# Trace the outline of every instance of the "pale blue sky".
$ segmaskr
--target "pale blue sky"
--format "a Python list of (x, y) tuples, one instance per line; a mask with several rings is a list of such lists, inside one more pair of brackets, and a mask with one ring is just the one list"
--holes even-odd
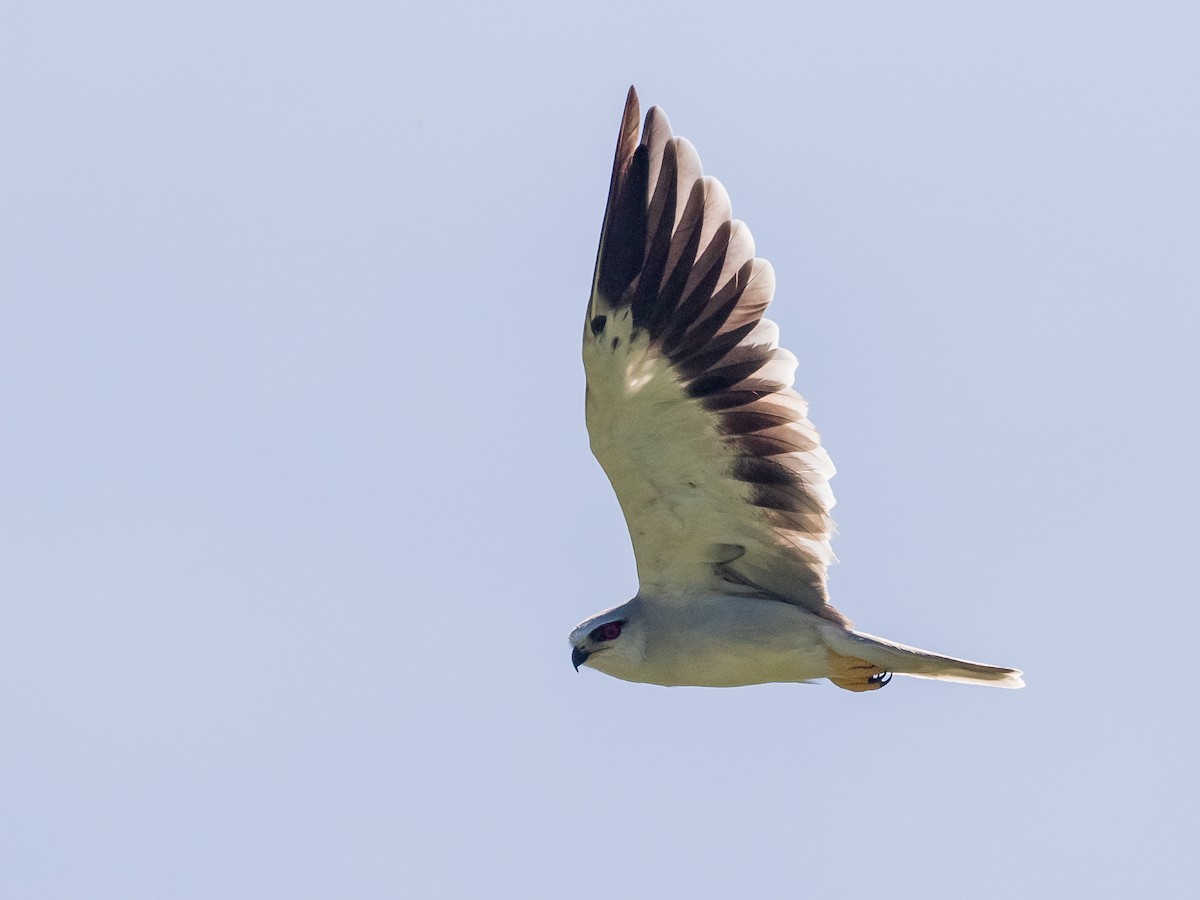
[[(0, 22), (0, 636), (0, 894), (19, 898), (758, 897), (1188, 897), (1197, 875), (1197, 412), (1200, 281), (1200, 14), (1188, 3), (543, 3), (14, 3)], [(788, 684), (722, 691), (636, 686), (570, 667), (566, 634), (578, 620), (630, 597), (637, 584), (618, 504), (586, 446), (578, 343), (619, 115), (630, 82), (696, 145), (778, 274), (773, 317), (800, 362), (797, 379), (839, 470), (834, 602), (869, 633), (1026, 670), (1028, 689), (1012, 693), (902, 679), (870, 696)]]

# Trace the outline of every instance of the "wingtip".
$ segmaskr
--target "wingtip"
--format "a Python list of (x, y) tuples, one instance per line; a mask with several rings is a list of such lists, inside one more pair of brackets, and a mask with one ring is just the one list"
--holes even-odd
[(636, 123), (640, 124), (640, 101), (635, 86), (630, 85), (627, 93), (623, 117), (623, 126), (627, 127), (630, 120)]

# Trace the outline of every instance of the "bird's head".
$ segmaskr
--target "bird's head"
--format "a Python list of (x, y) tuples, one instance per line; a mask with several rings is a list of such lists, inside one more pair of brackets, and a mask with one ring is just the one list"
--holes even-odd
[(576, 670), (585, 665), (619, 678), (637, 680), (636, 673), (640, 669), (644, 647), (644, 628), (634, 602), (630, 602), (592, 617), (577, 626), (569, 636), (572, 649), (571, 660)]

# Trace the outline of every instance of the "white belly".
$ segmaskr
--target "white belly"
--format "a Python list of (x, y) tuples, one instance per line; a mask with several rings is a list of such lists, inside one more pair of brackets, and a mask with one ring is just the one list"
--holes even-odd
[(817, 616), (785, 602), (733, 596), (716, 596), (677, 603), (649, 603), (653, 639), (646, 643), (640, 663), (629, 671), (610, 671), (604, 667), (604, 659), (596, 659), (596, 667), (625, 680), (668, 685), (726, 687), (775, 682), (801, 682), (827, 677), (830, 673), (828, 652), (820, 637)]

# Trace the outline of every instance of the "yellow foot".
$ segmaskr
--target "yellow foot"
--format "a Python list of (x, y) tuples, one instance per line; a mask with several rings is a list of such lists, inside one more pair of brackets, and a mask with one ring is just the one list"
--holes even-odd
[(857, 692), (876, 690), (886, 685), (891, 679), (891, 673), (881, 669), (876, 665), (857, 658), (832, 654), (830, 656), (834, 671), (828, 676), (830, 681), (837, 686), (846, 690)]

